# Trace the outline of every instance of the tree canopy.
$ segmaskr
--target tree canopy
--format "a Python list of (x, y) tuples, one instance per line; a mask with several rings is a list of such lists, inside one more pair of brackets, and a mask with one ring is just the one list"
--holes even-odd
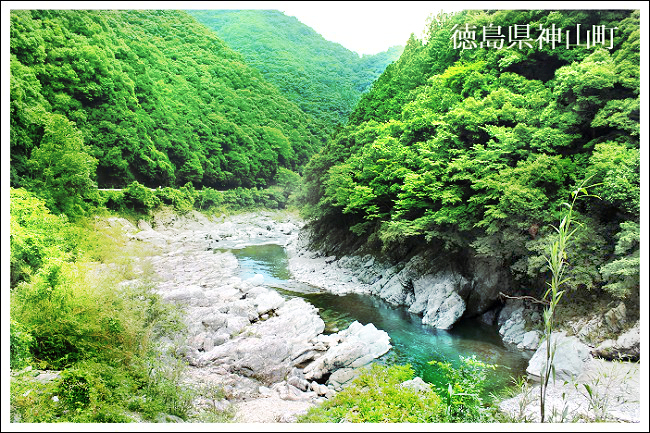
[(91, 182), (96, 178), (91, 161), (97, 160), (96, 180), (100, 187), (124, 186), (136, 180), (148, 186), (180, 186), (189, 182), (198, 187), (226, 188), (264, 186), (272, 182), (279, 167), (296, 170), (322, 145), (325, 135), (312, 118), (291, 102), (212, 32), (183, 11), (17, 10), (11, 12), (11, 186), (24, 186), (57, 174), (44, 172), (45, 147), (52, 146), (52, 137), (59, 136), (79, 153), (78, 161), (68, 163), (78, 166), (84, 159)]

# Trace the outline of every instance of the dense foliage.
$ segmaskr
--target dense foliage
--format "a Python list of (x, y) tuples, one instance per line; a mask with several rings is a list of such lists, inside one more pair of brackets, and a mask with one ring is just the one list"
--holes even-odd
[(378, 54), (360, 56), (338, 44), (326, 40), (312, 29), (296, 19), (274, 10), (199, 10), (188, 12), (206, 26), (210, 28), (232, 48), (243, 55), (248, 64), (260, 70), (265, 79), (277, 86), (288, 99), (294, 102), (305, 112), (313, 116), (328, 131), (338, 124), (343, 124), (361, 96), (390, 63), (398, 58), (403, 47), (397, 46)]
[(280, 167), (295, 171), (321, 146), (324, 135), (310, 118), (288, 100), (255, 69), (247, 66), (241, 56), (230, 49), (208, 29), (183, 11), (17, 10), (11, 12), (11, 186), (47, 191), (46, 197), (58, 206), (57, 211), (66, 211), (85, 195), (96, 180), (100, 187), (123, 186), (135, 181), (151, 187), (192, 185), (222, 189), (236, 187), (261, 187), (272, 183)]
[(495, 367), (478, 361), (473, 357), (467, 358), (461, 357), (459, 365), (453, 368), (450, 363), (431, 362), (442, 374), (444, 386), (438, 388), (422, 382), (409, 383), (414, 377), (414, 369), (409, 365), (393, 365), (388, 367), (373, 363), (340, 392), (322, 404), (313, 408), (305, 415), (300, 418), (298, 422), (346, 422), (361, 423), (365, 422), (418, 423), (496, 422), (496, 412), (484, 404), (481, 396), (485, 391), (485, 382), (489, 370)]
[[(599, 185), (589, 190), (601, 198), (580, 202), (576, 219), (584, 226), (569, 247), (572, 260), (568, 275), (570, 287), (602, 288), (620, 298), (639, 289), (639, 234), (640, 172), (639, 143), (640, 94), (639, 11), (612, 11), (471, 11), (434, 17), (425, 42), (410, 38), (400, 60), (390, 65), (356, 107), (347, 126), (311, 161), (306, 173), (305, 214), (315, 220), (314, 228), (325, 234), (344, 223), (355, 235), (388, 249), (413, 240), (446, 247), (448, 251), (465, 252), (498, 259), (523, 286), (535, 287), (535, 277), (547, 268), (542, 254), (569, 193), (585, 178)], [(537, 28), (562, 28), (562, 41), (554, 49), (550, 43), (505, 43), (502, 48), (479, 47), (481, 30), (491, 25), (507, 38), (509, 25), (529, 26), (531, 37), (538, 37)], [(604, 42), (585, 46), (586, 30), (604, 29)], [(566, 31), (575, 45), (577, 24), (581, 25), (582, 46), (565, 46)], [(459, 38), (467, 27), (476, 26), (475, 48), (469, 35), (463, 43)]]

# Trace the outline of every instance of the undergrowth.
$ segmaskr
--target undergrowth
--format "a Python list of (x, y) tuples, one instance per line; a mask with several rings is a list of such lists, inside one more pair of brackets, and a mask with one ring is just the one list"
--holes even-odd
[[(10, 386), (10, 421), (25, 423), (62, 422), (124, 423), (173, 419), (187, 420), (194, 416), (191, 403), (196, 392), (183, 384), (182, 377), (186, 367), (185, 362), (175, 357), (173, 344), (160, 345), (162, 340), (173, 341), (185, 331), (182, 309), (165, 302), (152, 289), (153, 268), (147, 262), (148, 250), (129, 246), (120, 227), (111, 225), (106, 218), (84, 218), (71, 222), (64, 216), (51, 214), (39, 199), (25, 190), (11, 190), (11, 221), (10, 356), (12, 372)], [(57, 372), (44, 381), (42, 372)]]

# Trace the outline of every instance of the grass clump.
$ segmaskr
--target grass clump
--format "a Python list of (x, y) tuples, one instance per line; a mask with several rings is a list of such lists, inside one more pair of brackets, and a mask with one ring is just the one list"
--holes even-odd
[(459, 366), (454, 367), (449, 363), (434, 361), (430, 363), (441, 370), (441, 374), (445, 379), (445, 386), (435, 386), (429, 385), (428, 389), (415, 389), (402, 385), (407, 381), (413, 379), (415, 370), (409, 365), (400, 365), (384, 366), (377, 364), (365, 369), (352, 383), (337, 394), (298, 419), (300, 423), (337, 423), (341, 422), (364, 423), (378, 422), (389, 423), (425, 423), (496, 422), (496, 411), (486, 406), (482, 398), (488, 373), (494, 366), (479, 361), (474, 357), (461, 357)]

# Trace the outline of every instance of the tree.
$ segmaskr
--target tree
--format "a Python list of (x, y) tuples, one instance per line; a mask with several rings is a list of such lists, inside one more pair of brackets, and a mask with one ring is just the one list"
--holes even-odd
[(74, 124), (61, 115), (48, 113), (43, 120), (44, 128), (44, 133), (39, 146), (33, 150), (27, 164), (31, 172), (31, 186), (44, 198), (51, 209), (56, 212), (61, 212), (71, 215), (78, 215), (83, 213), (85, 207), (83, 199), (96, 187), (94, 180), (97, 159), (89, 155), (89, 149), (83, 142), (81, 132), (76, 129)]

